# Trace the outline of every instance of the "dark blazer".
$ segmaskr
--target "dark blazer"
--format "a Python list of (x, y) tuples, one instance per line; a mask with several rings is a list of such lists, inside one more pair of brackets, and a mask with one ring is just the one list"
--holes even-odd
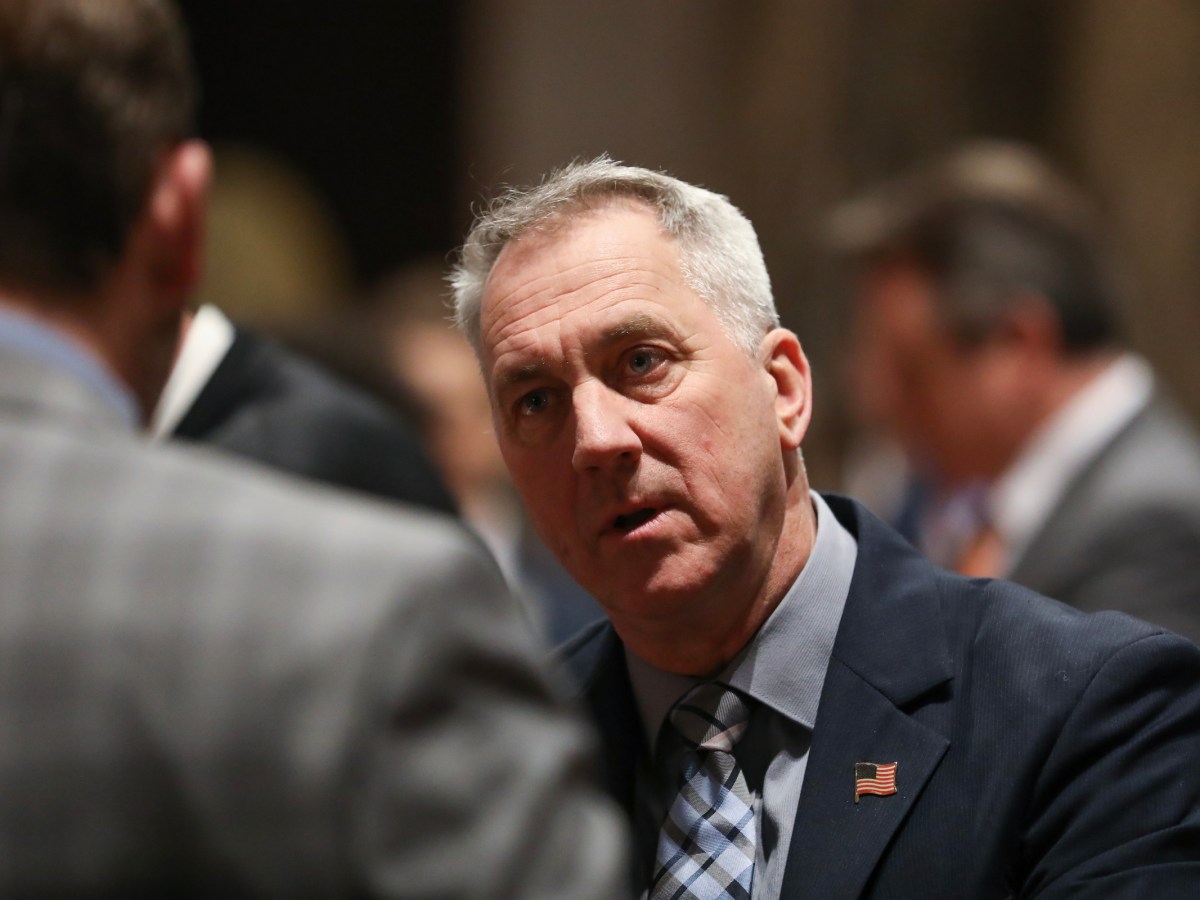
[(1155, 397), (1069, 484), (1053, 513), (1006, 574), (1009, 579), (1084, 610), (1118, 609), (1200, 641), (1200, 443), (1185, 416), (1162, 397)]
[[(856, 569), (824, 684), (782, 889), (785, 898), (884, 898), (1095, 897), (1194, 898), (1200, 877), (1200, 649), (1181, 638), (1116, 613), (1086, 615), (1006, 582), (965, 579), (933, 567), (862, 506), (832, 496), (828, 504), (859, 542)], [(606, 622), (583, 633), (564, 649), (565, 659), (604, 738), (609, 791), (630, 811), (637, 768), (644, 763), (647, 747), (625, 669), (622, 644)], [(853, 800), (854, 763), (897, 761), (897, 795)]]
[(53, 367), (0, 348), (0, 897), (467, 897), (612, 898), (624, 867), (619, 815), (586, 778), (585, 729), (565, 713), (536, 662), (541, 655), (489, 558), (451, 517), (351, 499), (202, 449), (150, 444), (133, 433), (90, 387)]
[(207, 443), (300, 476), (388, 499), (408, 502), (447, 512), (456, 512), (456, 506), (410, 425), (382, 402), (274, 342), (237, 327), (233, 344), (176, 428), (174, 437)]

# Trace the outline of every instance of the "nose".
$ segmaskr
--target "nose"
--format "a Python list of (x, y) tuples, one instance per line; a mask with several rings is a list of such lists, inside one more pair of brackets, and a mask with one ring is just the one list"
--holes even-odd
[(632, 426), (628, 413), (631, 401), (599, 382), (589, 382), (576, 388), (572, 398), (575, 427), (575, 443), (572, 463), (576, 471), (602, 470), (631, 465), (637, 462), (642, 448), (641, 440)]

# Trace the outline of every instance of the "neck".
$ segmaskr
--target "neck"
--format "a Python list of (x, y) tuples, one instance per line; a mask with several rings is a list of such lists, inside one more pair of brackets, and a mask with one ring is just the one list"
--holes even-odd
[(114, 295), (128, 286), (114, 274), (93, 293), (70, 297), (4, 290), (0, 303), (43, 324), (74, 344), (95, 360), (114, 378), (132, 393), (142, 418), (146, 419), (153, 407), (170, 366), (179, 328), (178, 317), (155, 320), (152, 331), (145, 318), (126, 314), (134, 309), (133, 304), (114, 301)]
[(1015, 440), (1003, 468), (994, 477), (1007, 469), (1021, 453), (1035, 434), (1048, 422), (1056, 416), (1113, 363), (1120, 354), (1116, 351), (1106, 351), (1077, 358), (1070, 358), (1061, 362), (1028, 394), (1025, 406), (1029, 414), (1019, 429), (1019, 438)]
[[(716, 583), (708, 588), (709, 598), (699, 598), (686, 606), (686, 622), (674, 616), (661, 619), (613, 620), (613, 626), (630, 652), (659, 669), (683, 675), (707, 676), (717, 673), (745, 647), (782, 601), (810, 557), (816, 536), (816, 517), (803, 472), (791, 484), (781, 527), (759, 580), (755, 585)], [(743, 596), (748, 592), (753, 595), (751, 602), (739, 604), (730, 601), (730, 597)]]
[(89, 297), (45, 297), (25, 292), (5, 289), (0, 296), (0, 305), (53, 331), (98, 362), (111, 374), (116, 375), (116, 369), (89, 311), (93, 308), (95, 300)]

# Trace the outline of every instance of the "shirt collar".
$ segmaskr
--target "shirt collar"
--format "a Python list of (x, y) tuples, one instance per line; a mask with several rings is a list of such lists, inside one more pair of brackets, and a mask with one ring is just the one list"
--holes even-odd
[(186, 333), (182, 346), (152, 417), (149, 429), (153, 438), (164, 438), (172, 432), (195, 401), (232, 345), (235, 335), (234, 327), (227, 317), (216, 307), (206, 304), (198, 309)]
[(140, 420), (137, 403), (131, 391), (94, 355), (77, 342), (64, 335), (53, 327), (10, 307), (0, 306), (0, 349), (11, 351), (36, 360), (50, 367), (68, 374), (91, 389), (119, 419), (122, 423), (132, 430), (139, 426)]
[[(822, 686), (850, 585), (857, 554), (856, 540), (836, 519), (820, 494), (811, 492), (817, 523), (816, 539), (810, 557), (786, 595), (756, 635), (717, 678), (779, 713), (811, 729), (814, 725)], [(657, 668), (627, 651), (626, 658), (630, 679), (646, 734), (653, 743), (670, 708), (689, 688), (705, 679), (674, 674)]]
[(989, 491), (987, 499), (988, 511), (1004, 545), (1008, 559), (1013, 560), (1019, 555), (1057, 504), (1069, 483), (1131, 419), (1147, 405), (1153, 392), (1154, 380), (1148, 363), (1133, 354), (1122, 354), (1035, 432), (1014, 462)]

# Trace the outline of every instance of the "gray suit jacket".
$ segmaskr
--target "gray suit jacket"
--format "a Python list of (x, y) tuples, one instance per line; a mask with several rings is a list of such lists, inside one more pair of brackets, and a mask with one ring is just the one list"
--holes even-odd
[(611, 806), (586, 783), (588, 740), (578, 722), (565, 716), (533, 659), (537, 652), (490, 562), (451, 520), (349, 500), (186, 447), (152, 447), (120, 429), (83, 384), (17, 354), (0, 354), (0, 895), (211, 896), (612, 897), (624, 868), (623, 837)]
[(1084, 610), (1118, 609), (1200, 641), (1200, 443), (1183, 414), (1159, 396), (1140, 412), (1070, 484), (1053, 513), (1005, 577)]

